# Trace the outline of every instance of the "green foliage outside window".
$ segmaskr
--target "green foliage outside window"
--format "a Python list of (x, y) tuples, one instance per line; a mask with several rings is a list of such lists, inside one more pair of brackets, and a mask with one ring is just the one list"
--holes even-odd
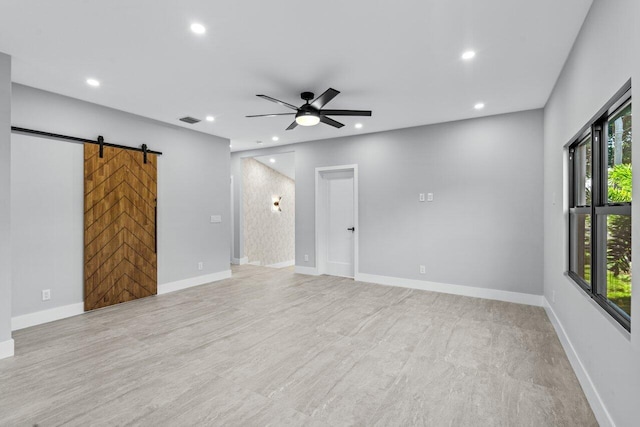
[[(608, 215), (607, 220), (607, 298), (628, 314), (631, 315), (631, 216), (621, 215)], [(609, 121), (609, 140), (607, 145), (608, 171), (608, 201), (615, 203), (630, 203), (632, 199), (632, 169), (631, 162), (632, 126), (631, 103)], [(619, 124), (616, 130), (616, 120)], [(616, 159), (616, 146), (618, 150)]]
[[(608, 234), (607, 251), (607, 297), (630, 316), (631, 312), (631, 216), (621, 215), (609, 215), (607, 221)], [(611, 199), (621, 202), (631, 202), (632, 176), (632, 168), (630, 164), (620, 164), (613, 167), (609, 173), (608, 191)]]

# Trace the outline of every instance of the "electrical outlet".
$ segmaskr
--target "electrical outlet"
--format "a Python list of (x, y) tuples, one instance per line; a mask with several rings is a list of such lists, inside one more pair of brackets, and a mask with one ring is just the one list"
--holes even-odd
[(426, 274), (426, 267), (424, 265), (421, 265), (419, 266), (420, 274)]
[(48, 289), (44, 290), (42, 290), (42, 301), (47, 301), (51, 299), (51, 291)]
[(198, 265), (198, 270), (203, 270), (203, 262), (199, 262)]
[(304, 261), (307, 262), (309, 261), (309, 256), (310, 255), (306, 254), (304, 256)]
[(428, 193), (427, 196), (427, 201), (429, 201), (429, 202), (434, 200), (434, 194), (432, 193)]
[(552, 291), (551, 297), (552, 303), (555, 303), (555, 291), (556, 290)]
[(423, 193), (419, 193), (419, 200), (420, 202), (424, 202), (425, 200), (425, 194)]

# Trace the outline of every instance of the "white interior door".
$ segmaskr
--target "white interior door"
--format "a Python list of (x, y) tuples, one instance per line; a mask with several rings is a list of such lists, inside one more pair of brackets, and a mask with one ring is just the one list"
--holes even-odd
[(354, 204), (354, 171), (329, 172), (323, 174), (326, 194), (324, 238), (324, 269), (326, 274), (345, 277), (354, 277), (354, 243), (355, 239)]

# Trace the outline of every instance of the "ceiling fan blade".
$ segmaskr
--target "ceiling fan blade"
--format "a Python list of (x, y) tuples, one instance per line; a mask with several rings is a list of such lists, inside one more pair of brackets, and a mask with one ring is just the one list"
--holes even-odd
[(293, 105), (265, 95), (255, 95), (257, 96), (270, 101), (276, 103), (285, 107), (290, 108), (297, 111), (298, 109), (299, 108)]
[(331, 126), (338, 128), (340, 128), (344, 126), (345, 125), (332, 119), (328, 117), (324, 116), (320, 116), (320, 121)]
[(338, 95), (340, 92), (332, 88), (330, 88), (312, 102), (311, 105), (314, 108), (319, 110), (320, 109)]
[(291, 130), (297, 127), (298, 125), (298, 124), (295, 120), (285, 129), (287, 130)]
[(325, 109), (320, 111), (320, 115), (325, 115), (348, 116), (371, 116), (373, 111), (367, 110), (333, 110)]
[(256, 115), (252, 115), (244, 116), (248, 118), (261, 117), (272, 117), (276, 116), (293, 115), (297, 113), (276, 113), (274, 114), (270, 114)]

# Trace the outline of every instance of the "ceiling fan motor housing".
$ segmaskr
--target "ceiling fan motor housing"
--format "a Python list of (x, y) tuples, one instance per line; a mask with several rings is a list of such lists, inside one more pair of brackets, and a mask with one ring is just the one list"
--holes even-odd
[(298, 114), (303, 115), (319, 115), (319, 110), (315, 108), (309, 104), (305, 104), (298, 109)]

